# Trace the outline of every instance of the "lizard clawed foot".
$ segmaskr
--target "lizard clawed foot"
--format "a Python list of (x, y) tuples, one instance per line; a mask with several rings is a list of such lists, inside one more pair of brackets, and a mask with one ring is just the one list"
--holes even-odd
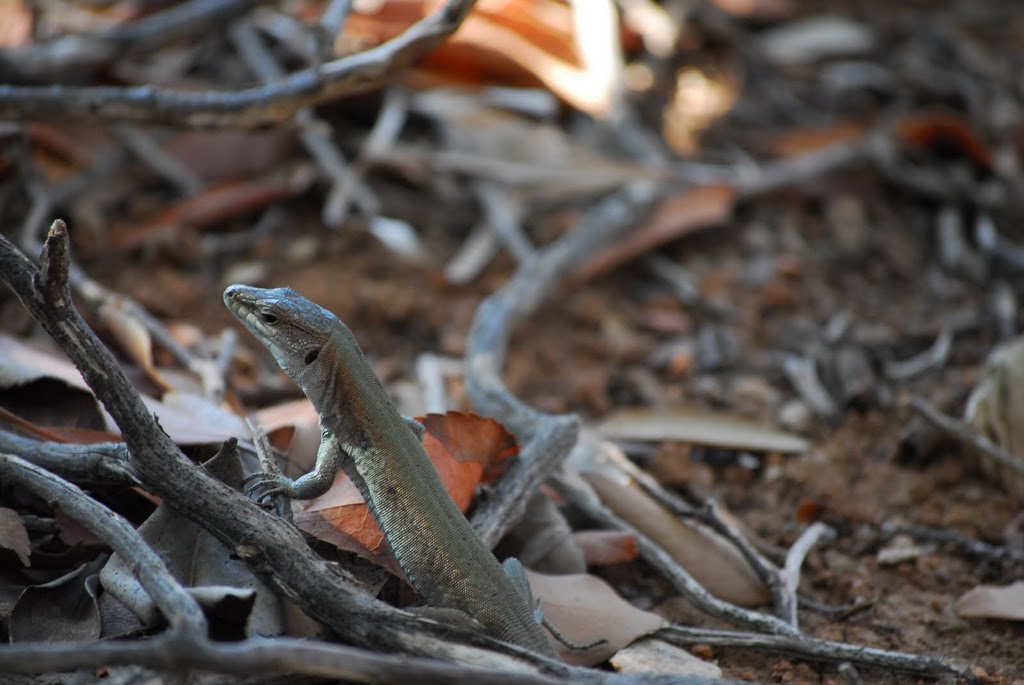
[(289, 492), (293, 482), (285, 476), (269, 474), (265, 472), (257, 472), (245, 478), (243, 482), (245, 494), (261, 506), (266, 505), (273, 495)]

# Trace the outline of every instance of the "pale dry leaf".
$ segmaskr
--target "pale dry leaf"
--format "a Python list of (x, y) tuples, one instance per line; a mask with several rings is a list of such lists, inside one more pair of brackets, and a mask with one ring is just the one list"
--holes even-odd
[[(456, 90), (434, 90), (416, 94), (410, 104), (414, 110), (433, 119), (443, 130), (447, 144), (444, 150), (431, 151), (425, 155), (427, 164), (434, 169), (451, 170), (499, 182), (533, 200), (559, 200), (602, 193), (634, 180), (663, 178), (662, 171), (604, 156), (566, 134), (560, 127), (489, 106), (484, 97)], [(415, 150), (408, 148), (392, 154), (397, 165), (415, 157)], [(384, 155), (381, 159), (388, 162), (392, 158)]]
[(157, 369), (153, 360), (151, 335), (143, 322), (133, 315), (130, 309), (124, 306), (124, 302), (118, 298), (109, 299), (100, 306), (97, 313), (124, 352), (143, 369), (152, 381), (165, 391), (169, 391), (173, 389)]
[(200, 395), (180, 392), (167, 392), (160, 401), (145, 396), (141, 399), (157, 417), (162, 428), (176, 443), (190, 445), (219, 443), (231, 437), (250, 436), (249, 431), (243, 420), (236, 414)]
[(30, 344), (0, 332), (0, 386), (7, 388), (45, 378), (53, 378), (63, 381), (72, 387), (88, 391), (88, 386), (75, 366), (59, 351), (48, 342), (44, 343), (37, 342)]
[[(964, 413), (965, 420), (979, 433), (1020, 460), (1024, 454), (1024, 337), (994, 348), (987, 358), (983, 375), (969, 396)], [(980, 453), (975, 456), (983, 470), (994, 480), (1000, 483), (1018, 497), (1024, 499), (1024, 480), (1019, 473), (1009, 467), (997, 464), (986, 455)]]
[(963, 618), (979, 618), (1024, 621), (1024, 581), (1018, 581), (1006, 586), (980, 585), (974, 588), (958, 599), (954, 606), (956, 613)]
[(11, 550), (17, 555), (20, 562), (26, 567), (30, 565), (30, 543), (27, 531), (21, 518), (16, 511), (8, 508), (0, 508), (0, 547)]
[(101, 633), (101, 622), (97, 598), (99, 594), (95, 577), (104, 558), (100, 557), (78, 567), (61, 577), (42, 584), (27, 587), (18, 597), (8, 617), (8, 630), (11, 643), (91, 642), (98, 639)]
[(640, 637), (656, 631), (666, 626), (667, 622), (656, 614), (638, 609), (624, 600), (604, 581), (588, 574), (548, 575), (526, 570), (535, 599), (541, 600), (541, 608), (545, 616), (566, 639), (575, 644), (588, 644), (603, 638), (606, 642), (586, 650), (571, 650), (556, 642), (560, 656), (568, 663), (585, 666), (592, 666), (602, 663), (625, 646)]
[(710, 592), (721, 599), (743, 606), (759, 606), (767, 603), (772, 595), (743, 556), (730, 544), (714, 531), (695, 523), (679, 519), (637, 487), (613, 478), (607, 473), (588, 471), (579, 475), (590, 484), (606, 506), (639, 531), (650, 538), (671, 556)]
[(720, 678), (723, 672), (717, 665), (701, 659), (683, 649), (654, 638), (645, 638), (627, 646), (611, 658), (611, 664), (617, 671), (627, 674), (637, 674), (648, 673), (655, 674), (694, 675), (712, 678)]
[(625, 410), (613, 413), (597, 428), (602, 437), (612, 440), (661, 441), (676, 441), (739, 450), (766, 452), (799, 453), (809, 449), (809, 442), (802, 437), (748, 420), (718, 413), (681, 408), (677, 409), (653, 409)]

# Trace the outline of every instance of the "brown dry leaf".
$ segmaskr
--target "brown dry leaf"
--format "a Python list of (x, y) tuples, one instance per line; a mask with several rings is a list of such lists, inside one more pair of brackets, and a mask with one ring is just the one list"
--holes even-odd
[[(499, 460), (517, 452), (514, 441), (504, 428), (493, 420), (459, 412), (450, 412), (445, 415), (429, 415), (425, 420), (424, 447), (448, 492), (461, 511), (467, 511), (485, 468), (480, 459)], [(300, 529), (320, 539), (357, 554), (388, 569), (397, 575), (402, 575), (369, 508), (355, 486), (343, 472), (339, 472), (327, 493), (305, 503), (293, 519)], [(432, 429), (437, 429), (441, 435), (432, 435)]]
[(656, 614), (638, 609), (624, 600), (605, 581), (588, 574), (548, 575), (526, 570), (534, 598), (541, 601), (541, 608), (546, 618), (569, 641), (576, 644), (588, 644), (601, 639), (608, 641), (586, 650), (571, 650), (556, 642), (560, 657), (568, 663), (584, 666), (594, 666), (603, 662), (631, 642), (666, 626), (667, 622)]
[(17, 556), (22, 565), (26, 567), (30, 565), (30, 543), (28, 533), (21, 518), (16, 511), (8, 508), (0, 508), (0, 547), (13, 551)]
[(608, 475), (594, 471), (581, 472), (581, 477), (590, 484), (605, 505), (639, 531), (650, 538), (660, 546), (716, 597), (743, 606), (760, 606), (770, 601), (770, 592), (741, 554), (717, 533), (697, 524), (680, 520), (638, 488), (614, 479)]
[(962, 618), (979, 618), (1024, 621), (1024, 581), (1018, 581), (1006, 586), (980, 585), (974, 588), (958, 599), (954, 606), (956, 613)]
[(655, 409), (623, 410), (612, 414), (600, 425), (598, 431), (602, 437), (612, 440), (665, 441), (683, 442), (731, 449), (764, 452), (799, 453), (809, 449), (809, 442), (802, 437), (772, 428), (753, 421), (712, 412), (680, 408), (671, 410)]
[(896, 135), (905, 143), (940, 154), (954, 152), (971, 161), (981, 170), (991, 172), (994, 165), (992, 151), (981, 140), (978, 135), (962, 117), (947, 111), (911, 113), (902, 118), (896, 128)]
[(810, 153), (840, 142), (862, 138), (866, 133), (868, 128), (864, 123), (856, 121), (844, 121), (817, 128), (802, 127), (773, 135), (766, 143), (768, 150), (780, 156), (797, 156)]
[(301, 530), (340, 549), (352, 552), (386, 569), (399, 576), (404, 577), (385, 540), (383, 534), (355, 484), (340, 470), (328, 492), (303, 504), (301, 510), (294, 514), (295, 525)]
[(97, 598), (100, 593), (96, 574), (106, 558), (99, 557), (50, 582), (28, 587), (20, 594), (9, 616), (9, 638), (11, 643), (43, 642), (47, 643), (71, 641), (84, 642), (98, 640), (102, 628)]
[(249, 214), (280, 200), (297, 196), (310, 187), (316, 178), (316, 170), (309, 164), (304, 163), (276, 171), (259, 178), (222, 183), (184, 200), (152, 217), (140, 220), (127, 222), (111, 228), (107, 243), (112, 249), (123, 252), (139, 248), (146, 242), (158, 237), (167, 237), (184, 228), (202, 228), (234, 218)]
[[(456, 462), (465, 465), (480, 465), (483, 474), (477, 474), (473, 489), (478, 482), (492, 483), (508, 468), (510, 458), (519, 454), (519, 447), (515, 437), (500, 423), (492, 418), (479, 416), (470, 412), (449, 411), (444, 414), (432, 414), (415, 418), (425, 426), (424, 447), (428, 454), (434, 455), (444, 451)], [(440, 468), (447, 460), (436, 459), (434, 464)], [(459, 505), (464, 511), (468, 506), (468, 501), (465, 506)], [(442, 481), (450, 482), (442, 476)], [(473, 493), (469, 490), (470, 499)]]
[(152, 352), (152, 338), (144, 323), (134, 316), (122, 298), (109, 298), (100, 306), (97, 313), (126, 354), (143, 369), (152, 381), (165, 392), (173, 390), (172, 386), (164, 378), (154, 364)]
[(296, 133), (294, 129), (279, 128), (267, 131), (187, 131), (179, 133), (164, 146), (166, 152), (183, 163), (191, 171), (204, 180), (217, 181), (258, 175), (286, 162), (296, 145)]
[(681, 194), (670, 196), (662, 201), (643, 225), (623, 240), (614, 243), (580, 266), (573, 275), (581, 281), (609, 271), (634, 258), (656, 247), (694, 231), (719, 225), (731, 217), (735, 196), (734, 187), (727, 185), (709, 185), (687, 190)]
[(39, 440), (61, 443), (82, 444), (94, 444), (104, 442), (119, 441), (121, 435), (106, 431), (99, 431), (71, 426), (40, 426), (0, 407), (0, 419), (5, 425), (16, 428), (26, 435)]
[(573, 539), (583, 552), (588, 566), (599, 566), (630, 562), (638, 558), (639, 554), (636, 538), (632, 533), (614, 530), (593, 530), (573, 533)]

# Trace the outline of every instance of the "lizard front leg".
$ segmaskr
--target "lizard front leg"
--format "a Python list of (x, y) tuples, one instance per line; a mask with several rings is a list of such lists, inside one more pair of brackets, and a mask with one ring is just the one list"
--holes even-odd
[(246, 483), (246, 493), (261, 503), (275, 494), (283, 494), (291, 499), (308, 500), (323, 494), (331, 487), (337, 473), (341, 468), (345, 454), (335, 439), (324, 429), (314, 469), (294, 481), (284, 475), (261, 472), (251, 475)]

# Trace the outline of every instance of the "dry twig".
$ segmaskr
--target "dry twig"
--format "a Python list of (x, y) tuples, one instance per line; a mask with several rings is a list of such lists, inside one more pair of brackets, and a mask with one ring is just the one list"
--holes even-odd
[(182, 92), (143, 86), (136, 87), (0, 86), (0, 119), (23, 121), (65, 121), (70, 119), (120, 121), (159, 122), (192, 127), (252, 127), (286, 121), (301, 109), (377, 87), (407, 64), (436, 46), (456, 30), (474, 4), (474, 0), (449, 0), (442, 7), (393, 39), (369, 50), (297, 72), (270, 84), (234, 91)]

